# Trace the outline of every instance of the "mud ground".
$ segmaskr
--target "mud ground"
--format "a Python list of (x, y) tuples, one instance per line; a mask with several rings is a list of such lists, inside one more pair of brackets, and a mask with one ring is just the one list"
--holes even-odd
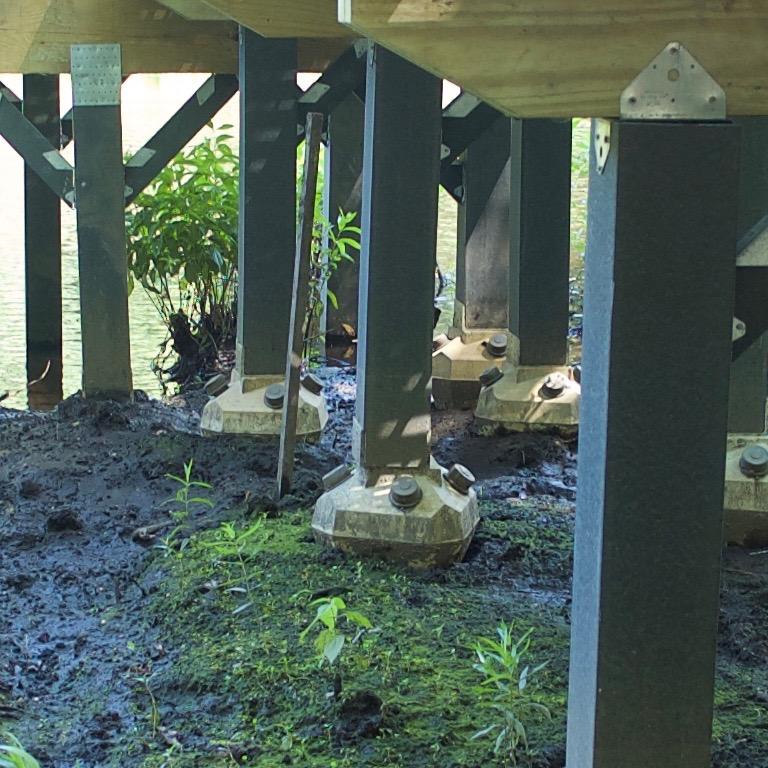
[[(73, 396), (50, 415), (0, 410), (0, 693), (0, 727), (14, 732), (46, 768), (164, 765), (147, 762), (147, 754), (122, 749), (146, 730), (145, 715), (136, 710), (143, 674), (133, 649), (146, 649), (145, 663), (172, 666), (175, 655), (167, 646), (174, 617), (159, 618), (148, 609), (163, 577), (162, 530), (153, 536), (136, 535), (138, 529), (169, 521), (164, 501), (177, 490), (165, 475), (180, 472), (183, 462), (194, 459), (194, 474), (215, 487), (214, 508), (194, 515), (191, 529), (209, 529), (237, 514), (303, 519), (322, 488), (322, 475), (349, 457), (355, 379), (347, 372), (326, 373), (332, 420), (319, 442), (299, 447), (294, 493), (276, 505), (272, 497), (277, 444), (244, 438), (203, 439), (199, 434), (199, 411), (206, 397), (199, 393), (164, 404), (139, 395), (133, 404), (92, 403)], [(571, 566), (571, 543), (576, 480), (576, 442), (540, 435), (480, 436), (467, 413), (434, 414), (434, 455), (444, 465), (459, 460), (476, 473), (483, 520), (465, 562), (445, 574), (420, 575), (410, 587), (418, 593), (434, 581), (487, 597), (526, 594), (568, 620)], [(732, 549), (724, 564), (719, 646), (716, 740), (713, 767), (734, 768), (768, 766), (768, 556)], [(223, 697), (211, 691), (190, 701), (188, 695), (168, 704), (179, 721), (221, 719)], [(553, 744), (543, 765), (562, 766), (562, 744)], [(345, 706), (354, 708), (361, 703), (353, 698)], [(366, 740), (365, 728), (353, 738)]]

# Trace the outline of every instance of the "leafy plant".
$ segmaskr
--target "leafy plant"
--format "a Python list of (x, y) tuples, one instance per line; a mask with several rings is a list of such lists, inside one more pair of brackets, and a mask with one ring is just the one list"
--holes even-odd
[(263, 517), (258, 519), (240, 531), (232, 521), (222, 523), (214, 540), (203, 542), (202, 546), (211, 550), (220, 564), (235, 566), (239, 572), (239, 576), (223, 585), (231, 594), (244, 593), (248, 599), (234, 610), (233, 614), (238, 614), (248, 609), (252, 603), (250, 599), (253, 587), (247, 561), (259, 550), (267, 535), (265, 530)]
[(28, 752), (24, 748), (18, 739), (8, 732), (2, 737), (8, 742), (0, 744), (0, 768), (40, 768), (39, 762)]
[(534, 667), (523, 664), (531, 645), (533, 629), (529, 629), (515, 641), (512, 626), (502, 622), (497, 629), (498, 638), (479, 637), (473, 647), (478, 661), (473, 666), (484, 678), (480, 687), (481, 697), (490, 700), (490, 708), (495, 714), (495, 720), (472, 735), (473, 740), (488, 737), (495, 737), (494, 750), (495, 755), (503, 755), (510, 764), (516, 767), (520, 754), (529, 755), (529, 746), (525, 721), (530, 715), (551, 718), (549, 709), (532, 698), (529, 688), (530, 681), (546, 666), (547, 662)]
[(167, 478), (177, 483), (178, 487), (174, 495), (162, 502), (163, 505), (173, 505), (170, 511), (170, 516), (177, 524), (161, 541), (155, 548), (162, 550), (165, 556), (175, 555), (180, 556), (187, 543), (186, 539), (179, 545), (177, 541), (178, 534), (186, 527), (187, 522), (195, 508), (200, 507), (212, 508), (214, 504), (210, 498), (194, 494), (198, 493), (196, 489), (212, 490), (212, 486), (200, 480), (192, 479), (193, 459), (183, 464), (184, 472), (184, 477), (166, 473)]
[(340, 308), (338, 298), (328, 286), (331, 277), (345, 261), (354, 263), (355, 259), (353, 252), (360, 251), (360, 228), (353, 223), (358, 215), (354, 212), (345, 212), (340, 209), (335, 223), (331, 222), (325, 217), (317, 213), (311, 254), (310, 281), (304, 337), (304, 359), (310, 358), (312, 345), (323, 336), (318, 331), (319, 321), (324, 311), (324, 293), (328, 303), (336, 309)]
[(166, 474), (166, 478), (176, 482), (179, 486), (174, 496), (162, 503), (175, 505), (170, 511), (171, 516), (176, 522), (183, 523), (187, 521), (195, 507), (202, 506), (210, 508), (214, 506), (210, 498), (192, 495), (197, 488), (212, 490), (212, 485), (202, 481), (192, 479), (193, 458), (183, 464), (184, 476), (182, 477), (171, 474)]
[[(130, 291), (137, 282), (142, 286), (160, 315), (169, 333), (155, 362), (156, 371), (174, 381), (185, 384), (214, 367), (220, 347), (233, 345), (235, 321), (238, 215), (238, 156), (231, 146), (232, 137), (223, 132), (181, 152), (136, 199), (126, 214)], [(163, 368), (175, 351), (179, 356), (178, 362), (167, 370)], [(232, 126), (221, 126), (224, 132)]]
[(299, 636), (302, 643), (314, 627), (320, 626), (320, 631), (314, 644), (318, 654), (320, 667), (326, 662), (332, 666), (339, 658), (348, 636), (339, 629), (342, 620), (345, 625), (356, 629), (356, 634), (352, 642), (357, 640), (362, 633), (373, 628), (371, 621), (362, 613), (348, 609), (343, 599), (337, 596), (320, 598), (311, 602), (309, 606), (316, 606), (316, 614), (313, 620)]

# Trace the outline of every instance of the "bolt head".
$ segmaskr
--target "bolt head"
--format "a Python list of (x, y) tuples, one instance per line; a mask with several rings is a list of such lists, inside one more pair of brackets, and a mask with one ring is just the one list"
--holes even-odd
[(320, 395), (323, 390), (323, 383), (318, 377), (312, 374), (307, 374), (302, 378), (301, 383), (306, 390), (315, 395)]
[(484, 371), (480, 376), (479, 380), (482, 387), (489, 387), (491, 386), (503, 378), (504, 374), (498, 367), (492, 366)]
[(418, 505), (423, 497), (423, 493), (417, 481), (412, 476), (404, 475), (395, 479), (391, 487), (389, 497), (392, 504), (396, 507), (402, 509), (410, 509)]
[(567, 378), (561, 373), (557, 373), (547, 376), (538, 394), (545, 400), (555, 399), (563, 395), (567, 387)]
[(264, 403), (270, 408), (277, 411), (283, 407), (285, 396), (285, 387), (283, 383), (275, 383), (266, 388), (264, 396)]
[(472, 486), (477, 481), (472, 472), (466, 466), (459, 464), (454, 464), (447, 473), (446, 480), (453, 489), (462, 494), (467, 495)]
[(502, 357), (506, 355), (508, 344), (508, 338), (506, 334), (502, 333), (498, 333), (491, 336), (487, 343), (486, 347), (490, 355), (494, 357)]
[(754, 444), (745, 448), (741, 455), (739, 464), (742, 474), (748, 477), (763, 477), (768, 474), (768, 450), (760, 445)]

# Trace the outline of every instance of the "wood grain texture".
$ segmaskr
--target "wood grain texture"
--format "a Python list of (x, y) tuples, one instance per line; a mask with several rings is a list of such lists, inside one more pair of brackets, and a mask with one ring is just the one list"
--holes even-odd
[(348, 31), (337, 22), (337, 0), (205, 0), (206, 3), (228, 17), (266, 37), (339, 37), (348, 36)]
[[(0, 0), (0, 72), (56, 74), (70, 72), (70, 46), (79, 43), (121, 43), (124, 73), (201, 72), (232, 74), (237, 72), (238, 26), (232, 21), (190, 21), (153, 0)], [(299, 41), (299, 68), (304, 71), (322, 72), (349, 44), (348, 38), (305, 38)]]
[(509, 115), (528, 117), (616, 116), (621, 92), (669, 41), (678, 40), (684, 44), (726, 91), (729, 115), (768, 114), (768, 0), (652, 0), (644, 4), (629, 0), (455, 0), (339, 0), (339, 19), (361, 34), (371, 38), (426, 69), (456, 83)]
[(229, 18), (201, 0), (158, 0), (160, 4), (169, 8), (184, 18), (190, 20), (214, 20), (216, 21), (229, 20)]

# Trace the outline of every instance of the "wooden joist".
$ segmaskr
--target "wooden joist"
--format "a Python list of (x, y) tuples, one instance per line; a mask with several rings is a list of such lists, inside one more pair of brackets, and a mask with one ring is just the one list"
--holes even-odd
[[(151, 0), (0, 0), (0, 72), (32, 74), (38, 73), (53, 74), (70, 72), (70, 45), (89, 43), (121, 43), (124, 73), (201, 72), (232, 74), (237, 73), (238, 39), (237, 24), (231, 21), (188, 20), (169, 8)], [(299, 65), (301, 70), (322, 72), (350, 43), (347, 39), (314, 37), (299, 41)]]
[(339, 0), (339, 20), (431, 72), (451, 80), (506, 113), (523, 117), (616, 116), (621, 92), (668, 42), (681, 41), (726, 91), (729, 115), (768, 115), (768, 0), (659, 0), (643, 3), (631, 0), (439, 0)]
[(216, 21), (229, 20), (229, 18), (201, 0), (157, 0), (163, 5), (169, 8), (184, 18), (190, 20), (199, 20)]
[(337, 0), (204, 0), (204, 2), (226, 16), (266, 37), (350, 37), (349, 30), (339, 24), (337, 18)]

